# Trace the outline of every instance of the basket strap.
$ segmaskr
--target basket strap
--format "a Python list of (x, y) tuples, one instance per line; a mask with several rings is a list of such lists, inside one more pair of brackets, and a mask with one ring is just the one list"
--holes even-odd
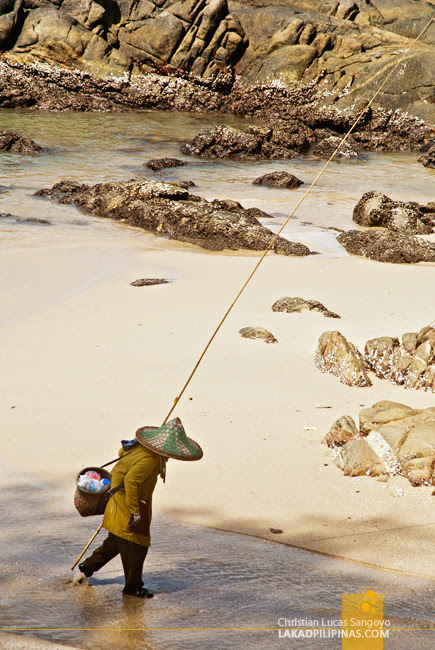
[(119, 456), (113, 460), (110, 461), (100, 466), (102, 468), (103, 468), (116, 462), (122, 458), (131, 453), (132, 453), (133, 450), (129, 451), (122, 455), (124, 456)]
[(122, 481), (119, 485), (109, 490), (108, 490), (106, 494), (112, 496), (117, 492), (124, 488), (124, 481)]

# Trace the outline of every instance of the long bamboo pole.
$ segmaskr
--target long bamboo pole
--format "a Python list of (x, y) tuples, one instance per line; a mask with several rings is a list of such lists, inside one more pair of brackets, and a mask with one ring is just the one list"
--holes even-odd
[[(346, 141), (361, 119), (365, 112), (369, 109), (388, 81), (402, 62), (434, 20), (435, 16), (431, 18), (405, 51), (386, 77), (366, 106), (361, 110), (356, 119), (350, 128), (303, 195), (271, 241), (233, 301), (210, 338), (183, 387), (163, 422), (162, 425), (166, 423), (191, 380), (211, 344), (224, 322), (255, 273), (287, 224), (290, 219), (312, 189), (336, 155), (342, 145)], [(102, 527), (101, 523), (75, 563), (70, 569), (73, 570)]]
[(83, 556), (101, 529), (102, 527), (102, 521), (99, 526), (85, 547), (80, 555), (75, 562), (71, 568), (71, 570), (73, 570), (79, 562), (80, 560)]

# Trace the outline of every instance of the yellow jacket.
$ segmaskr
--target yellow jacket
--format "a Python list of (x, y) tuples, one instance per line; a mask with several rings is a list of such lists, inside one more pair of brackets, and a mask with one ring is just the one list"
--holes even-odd
[(151, 518), (152, 494), (157, 481), (159, 470), (159, 455), (137, 444), (128, 455), (122, 448), (119, 452), (120, 458), (115, 465), (112, 472), (112, 480), (111, 487), (114, 488), (124, 481), (124, 487), (109, 498), (105, 511), (102, 524), (105, 529), (117, 536), (144, 546), (150, 546), (150, 537), (126, 530), (132, 514), (139, 512), (139, 500), (145, 500), (148, 504)]

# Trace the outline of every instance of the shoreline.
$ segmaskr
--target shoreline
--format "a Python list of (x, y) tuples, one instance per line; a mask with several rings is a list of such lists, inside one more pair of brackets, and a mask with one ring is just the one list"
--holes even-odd
[[(246, 534), (409, 575), (435, 578), (435, 562), (426, 551), (435, 531), (431, 488), (413, 488), (406, 479), (397, 476), (384, 484), (371, 477), (346, 478), (333, 463), (333, 454), (321, 441), (335, 420), (347, 413), (356, 420), (360, 409), (385, 398), (419, 408), (431, 406), (431, 394), (406, 390), (375, 378), (371, 388), (350, 388), (316, 369), (313, 358), (318, 338), (324, 330), (337, 329), (361, 349), (368, 338), (417, 330), (433, 320), (426, 296), (412, 287), (429, 285), (433, 265), (404, 266), (383, 264), (353, 257), (305, 259), (268, 255), (214, 342), (173, 415), (181, 418), (187, 431), (205, 450), (201, 463), (169, 463), (167, 484), (158, 483), (155, 495), (155, 509), (176, 520)], [(196, 254), (186, 250), (147, 250), (135, 244), (109, 274), (45, 311), (3, 327), (4, 349), (1, 422), (7, 434), (3, 457), (13, 467), (41, 479), (72, 500), (74, 477), (81, 466), (102, 464), (116, 455), (121, 438), (133, 437), (137, 427), (161, 422), (217, 323), (252, 268), (255, 255)], [(284, 294), (319, 300), (342, 317), (340, 321), (326, 319), (319, 313), (282, 314), (270, 311), (273, 302)], [(140, 288), (128, 286), (137, 277), (152, 277), (155, 269), (169, 268), (178, 277), (174, 283)], [(240, 338), (237, 330), (248, 325), (266, 327), (278, 338), (277, 346)], [(279, 536), (270, 532), (270, 528), (284, 530)], [(27, 454), (16, 450), (16, 439)], [(49, 263), (56, 267), (55, 254)]]

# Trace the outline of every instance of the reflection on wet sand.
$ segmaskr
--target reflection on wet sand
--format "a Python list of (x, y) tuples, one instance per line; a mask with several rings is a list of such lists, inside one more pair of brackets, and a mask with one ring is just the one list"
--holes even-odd
[[(384, 594), (384, 617), (390, 619), (392, 628), (430, 628), (433, 610), (433, 583), (372, 569), (268, 541), (174, 522), (157, 515), (152, 527), (153, 543), (145, 564), (144, 585), (155, 592), (155, 598), (146, 601), (122, 596), (124, 578), (120, 561), (115, 559), (84, 584), (73, 586), (70, 567), (99, 523), (100, 517), (81, 518), (71, 504), (50, 488), (2, 466), (0, 513), (3, 524), (0, 535), (2, 551), (1, 629), (27, 630), (28, 635), (82, 648), (114, 647), (124, 650), (134, 647), (148, 650), (222, 648), (278, 648), (284, 642), (277, 637), (280, 617), (316, 620), (341, 619), (341, 593), (359, 593), (367, 587)], [(385, 648), (427, 647), (430, 632), (395, 632), (384, 644)], [(322, 639), (322, 648), (340, 648), (342, 643), (337, 639)], [(301, 647), (313, 648), (309, 641), (301, 642)]]

